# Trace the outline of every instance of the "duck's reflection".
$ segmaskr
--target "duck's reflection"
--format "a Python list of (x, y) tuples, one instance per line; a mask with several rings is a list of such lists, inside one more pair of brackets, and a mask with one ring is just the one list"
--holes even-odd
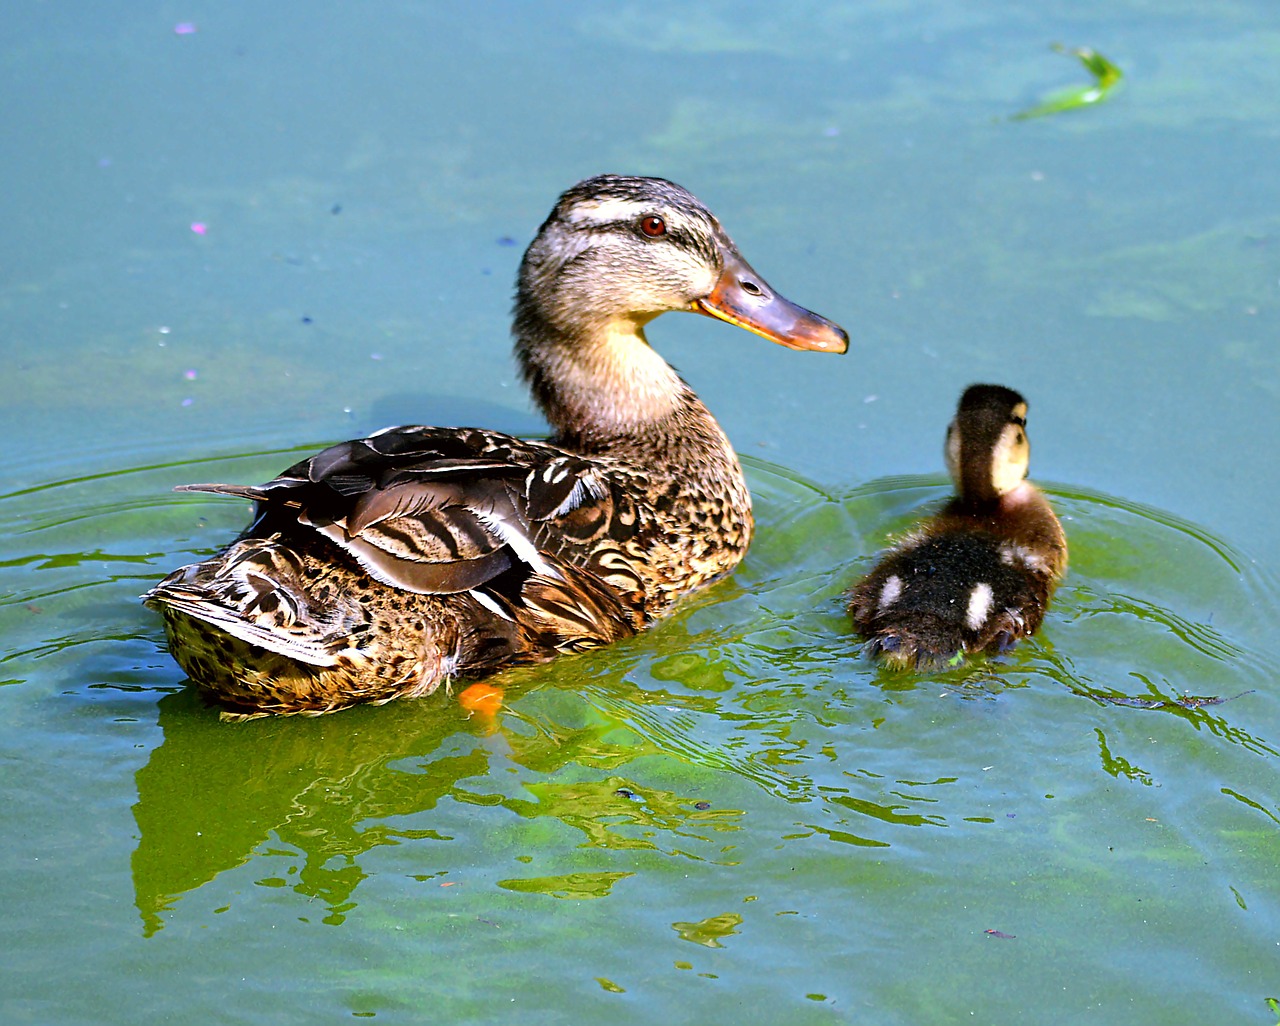
[[(355, 890), (366, 877), (365, 855), (375, 847), (413, 840), (451, 840), (419, 817), (411, 830), (397, 826), (448, 799), (470, 806), (499, 806), (522, 821), (554, 819), (564, 826), (564, 846), (636, 852), (719, 861), (724, 832), (737, 830), (742, 811), (711, 803), (697, 790), (700, 770), (724, 771), (714, 738), (697, 743), (678, 729), (671, 752), (631, 722), (625, 711), (659, 701), (668, 716), (680, 720), (706, 704), (677, 695), (653, 694), (622, 679), (642, 652), (621, 649), (606, 657), (572, 656), (573, 684), (550, 687), (541, 667), (501, 675), (508, 706), (496, 717), (468, 711), (455, 695), (438, 695), (312, 719), (293, 717), (226, 725), (188, 688), (158, 702), (164, 740), (136, 775), (138, 843), (132, 862), (137, 906), (148, 936), (161, 929), (179, 897), (258, 857), (293, 856), (299, 864), (286, 875), (257, 881), (266, 886), (285, 886), (324, 905), (326, 923), (338, 924), (353, 907)], [(622, 768), (635, 759), (673, 753), (690, 768), (689, 793), (679, 793), (632, 780)], [(559, 890), (540, 877), (502, 882), (510, 890)], [(520, 773), (515, 794), (503, 768)], [(601, 855), (605, 870), (613, 870), (610, 854)], [(689, 640), (678, 630), (672, 643)]]
[[(181, 895), (250, 860), (270, 838), (300, 851), (304, 861), (292, 885), (298, 892), (323, 902), (333, 916), (347, 907), (354, 889), (366, 877), (358, 859), (373, 847), (393, 842), (378, 824), (390, 817), (432, 809), (461, 779), (487, 774), (491, 748), (476, 739), (488, 729), (446, 700), (393, 704), (369, 716), (356, 713), (314, 719), (265, 720), (237, 727), (222, 724), (190, 689), (162, 698), (158, 715), (165, 739), (137, 774), (138, 802), (133, 808), (140, 836), (132, 861), (137, 906), (148, 935), (163, 927), (162, 913)], [(401, 760), (412, 760), (412, 767), (396, 768)]]

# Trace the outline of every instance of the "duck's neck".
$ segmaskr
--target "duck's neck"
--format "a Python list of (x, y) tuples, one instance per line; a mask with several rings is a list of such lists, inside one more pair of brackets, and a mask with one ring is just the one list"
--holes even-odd
[(644, 325), (650, 317), (611, 318), (560, 328), (526, 310), (517, 319), (516, 353), (531, 393), (555, 432), (557, 442), (578, 449), (610, 448), (610, 444), (657, 433), (695, 407), (705, 413), (705, 409), (668, 363), (645, 341)]
[(516, 352), (533, 396), (554, 429), (553, 444), (588, 457), (609, 459), (630, 468), (632, 481), (644, 501), (655, 544), (661, 544), (664, 554), (654, 558), (673, 567), (667, 589), (651, 608), (656, 616), (681, 589), (708, 582), (733, 567), (745, 551), (752, 533), (751, 499), (740, 463), (724, 431), (696, 395), (644, 340), (643, 321), (610, 321), (593, 331), (555, 332), (546, 323), (518, 314)]

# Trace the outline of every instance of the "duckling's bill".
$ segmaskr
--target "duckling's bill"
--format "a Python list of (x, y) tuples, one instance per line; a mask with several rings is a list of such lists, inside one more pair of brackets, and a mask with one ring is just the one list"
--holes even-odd
[(746, 329), (791, 349), (839, 353), (847, 352), (849, 335), (837, 324), (790, 301), (776, 292), (738, 254), (727, 254), (723, 271), (709, 295), (692, 303), (693, 310)]

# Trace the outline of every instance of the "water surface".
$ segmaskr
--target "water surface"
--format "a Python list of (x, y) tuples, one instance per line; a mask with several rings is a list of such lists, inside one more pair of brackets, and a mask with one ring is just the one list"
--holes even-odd
[[(0, 98), (13, 141), (3, 152), (0, 415), (11, 443), (0, 463), (0, 757), (3, 761), (0, 1009), (6, 1022), (492, 1021), (509, 1009), (526, 1021), (906, 1023), (1093, 1021), (1121, 1024), (1275, 1021), (1280, 854), (1277, 558), (1271, 440), (1280, 436), (1280, 232), (1272, 169), (1280, 165), (1280, 21), (1264, 2), (1078, 4), (1055, 12), (888, 1), (873, 4), (743, 5), (490, 6), (476, 13), (405, 2), (372, 15), (332, 4), (111, 13), (68, 4), (4, 14)], [(172, 567), (221, 547), (246, 521), (243, 503), (170, 492), (184, 480), (262, 481), (309, 449), (397, 422), (468, 423), (539, 433), (510, 361), (506, 318), (519, 254), (561, 188), (603, 169), (663, 174), (709, 202), (752, 263), (787, 295), (846, 324), (854, 343), (845, 359), (790, 353), (701, 318), (663, 317), (649, 334), (716, 412), (747, 461), (761, 530), (743, 567), (648, 634), (606, 650), (502, 676), (507, 704), (494, 720), (468, 715), (450, 695), (326, 717), (222, 725), (185, 685), (138, 593)], [(941, 436), (961, 388), (980, 379), (1017, 386), (1031, 401), (1032, 470), (1064, 517), (1073, 563), (1041, 634), (1004, 660), (928, 676), (878, 671), (846, 632), (841, 596), (883, 545), (942, 499)], [(1083, 73), (1050, 44), (1096, 47), (1126, 73), (1105, 104), (1027, 122), (1009, 119)]]

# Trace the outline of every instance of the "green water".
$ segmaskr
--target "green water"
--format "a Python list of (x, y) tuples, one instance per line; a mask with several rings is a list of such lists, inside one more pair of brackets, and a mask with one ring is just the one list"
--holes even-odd
[[(886, 1), (852, 4), (582, 5), (277, 5), (110, 11), (83, 4), (25, 6), (0, 14), (0, 109), (6, 129), (0, 200), (0, 421), (9, 444), (0, 460), (0, 1016), (5, 1023), (384, 1021), (1275, 1024), (1280, 986), (1280, 722), (1275, 440), (1280, 437), (1280, 212), (1280, 15), (1269, 2), (956, 5)], [(494, 721), (468, 716), (449, 695), (309, 720), (221, 724), (186, 687), (138, 593), (172, 567), (221, 547), (247, 519), (243, 504), (170, 492), (188, 480), (261, 481), (318, 445), (399, 422), (471, 423), (536, 434), (541, 428), (513, 374), (506, 331), (512, 276), (522, 248), (562, 187), (601, 170), (663, 174), (698, 193), (775, 287), (851, 330), (846, 358), (791, 353), (701, 317), (663, 317), (649, 335), (713, 408), (747, 460), (761, 530), (742, 568), (649, 633), (611, 649), (501, 676), (507, 703)], [(941, 436), (962, 386), (976, 379), (1006, 382), (1031, 399), (1032, 470), (1064, 516), (1073, 562), (1041, 634), (1004, 661), (926, 677), (876, 671), (844, 628), (840, 596), (886, 541), (943, 498)], [(1051, 45), (1094, 48), (1125, 73), (1103, 102), (1026, 121), (1010, 117), (1090, 79)]]

